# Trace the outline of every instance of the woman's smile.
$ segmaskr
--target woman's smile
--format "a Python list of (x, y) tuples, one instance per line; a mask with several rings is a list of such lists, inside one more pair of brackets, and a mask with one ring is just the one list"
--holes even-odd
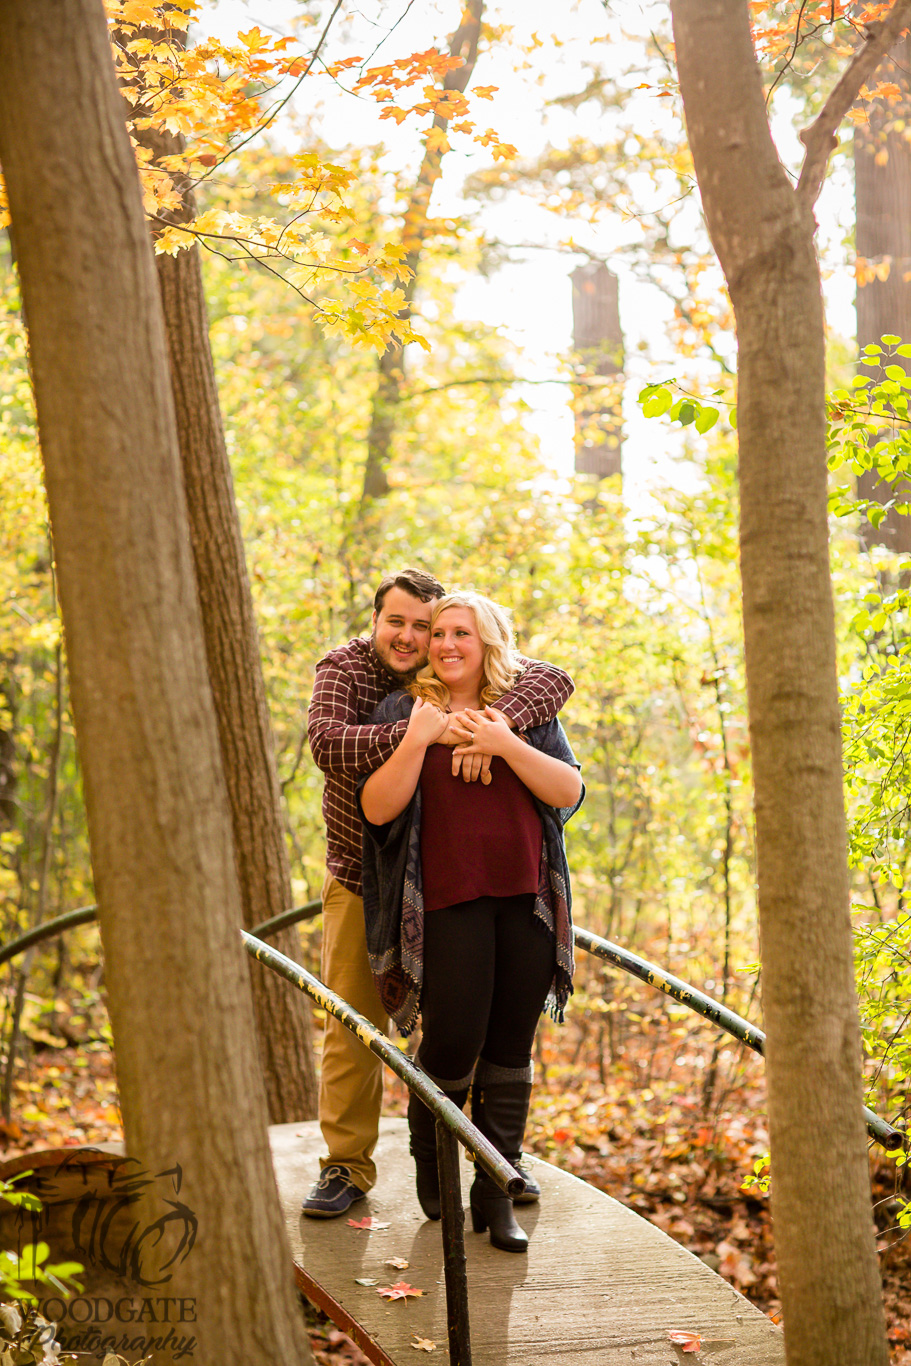
[(452, 607), (446, 609), (438, 615), (432, 630), (429, 651), (429, 661), (434, 672), (445, 684), (469, 685), (479, 680), (483, 673), (484, 647), (480, 637), (473, 613), (468, 608)]

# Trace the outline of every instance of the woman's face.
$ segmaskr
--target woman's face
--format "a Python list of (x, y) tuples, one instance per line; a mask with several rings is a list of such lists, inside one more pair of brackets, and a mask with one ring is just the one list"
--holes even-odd
[(479, 634), (473, 612), (468, 608), (454, 607), (443, 609), (432, 626), (429, 650), (429, 662), (435, 675), (451, 690), (462, 690), (475, 687), (479, 688), (483, 678), (483, 665), (485, 648)]

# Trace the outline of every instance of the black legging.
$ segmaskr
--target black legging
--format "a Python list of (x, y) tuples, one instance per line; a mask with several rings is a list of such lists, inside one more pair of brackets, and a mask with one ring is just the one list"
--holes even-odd
[(534, 893), (510, 897), (484, 897), (426, 913), (424, 923), (424, 978), (422, 996), (422, 1022), (421, 1065), (435, 1080), (452, 1082), (468, 1077), (480, 1055), (499, 1068), (518, 1069), (529, 1065), (536, 1027), (554, 974), (554, 944), (533, 923)]

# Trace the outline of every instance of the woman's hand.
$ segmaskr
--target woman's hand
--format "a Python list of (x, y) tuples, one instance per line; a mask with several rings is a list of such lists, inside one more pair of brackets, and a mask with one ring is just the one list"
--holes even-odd
[(505, 716), (492, 707), (485, 707), (483, 711), (467, 709), (460, 714), (460, 727), (470, 738), (466, 745), (480, 754), (505, 756), (516, 743), (522, 743), (510, 727)]
[(447, 717), (440, 709), (420, 699), (415, 699), (406, 732), (398, 746), (386, 761), (371, 773), (361, 791), (361, 807), (364, 817), (370, 824), (380, 826), (391, 822), (407, 807), (417, 788), (426, 751), (446, 727)]
[(407, 731), (408, 739), (424, 747), (434, 743), (447, 727), (447, 716), (439, 708), (420, 698), (416, 698), (409, 720)]

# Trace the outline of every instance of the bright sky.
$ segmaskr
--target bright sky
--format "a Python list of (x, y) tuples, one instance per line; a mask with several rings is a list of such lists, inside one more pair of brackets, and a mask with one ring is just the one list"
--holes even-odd
[[(637, 279), (618, 249), (636, 238), (637, 228), (618, 213), (602, 215), (597, 226), (555, 215), (515, 193), (506, 202), (477, 208), (479, 223), (499, 241), (530, 245), (490, 278), (475, 277), (463, 285), (456, 304), (460, 314), (498, 328), (523, 351), (522, 372), (537, 380), (556, 376), (572, 339), (570, 272), (587, 258), (558, 247), (570, 239), (607, 258), (620, 280), (620, 315), (626, 343), (628, 384), (625, 406), (624, 491), (632, 513), (648, 511), (650, 484), (689, 481), (677, 460), (682, 444), (660, 422), (643, 420), (635, 400), (641, 385), (680, 371), (665, 330), (672, 306), (660, 290)], [(607, 117), (591, 103), (571, 112), (547, 104), (557, 96), (581, 90), (594, 66), (632, 72), (626, 113), (633, 112), (637, 128), (662, 127), (670, 101), (634, 87), (641, 81), (655, 81), (654, 71), (635, 74), (643, 36), (668, 28), (668, 5), (661, 0), (488, 0), (484, 22), (508, 27), (510, 41), (496, 43), (479, 57), (472, 84), (498, 86), (498, 94), (475, 115), (528, 158), (573, 136), (602, 137)], [(329, 59), (358, 54), (376, 63), (444, 43), (457, 21), (460, 0), (345, 0), (324, 49)], [(393, 164), (417, 166), (421, 153), (415, 125), (380, 121), (374, 101), (343, 95), (325, 79), (302, 86), (300, 113), (309, 115), (330, 145), (385, 143)], [(850, 180), (844, 169), (826, 187), (817, 210), (830, 326), (845, 337), (854, 334), (853, 281), (842, 240), (851, 217)], [(318, 13), (317, 33), (332, 8), (327, 0), (305, 5), (288, 0), (213, 0), (205, 25), (227, 38), (256, 24), (265, 31), (288, 32), (303, 12)], [(558, 473), (570, 473), (573, 459), (573, 424), (564, 386), (535, 384), (520, 390), (532, 410), (526, 421), (539, 436), (545, 458)], [(468, 175), (490, 163), (486, 150), (476, 147), (447, 153), (431, 211), (458, 215), (467, 209), (462, 187)], [(792, 168), (799, 166), (801, 151), (792, 110), (781, 99), (774, 129), (781, 155)], [(542, 45), (527, 59), (516, 52), (536, 35)], [(643, 209), (653, 204), (654, 187), (642, 185)], [(692, 203), (680, 211), (694, 220)], [(325, 91), (326, 104), (313, 109)]]

